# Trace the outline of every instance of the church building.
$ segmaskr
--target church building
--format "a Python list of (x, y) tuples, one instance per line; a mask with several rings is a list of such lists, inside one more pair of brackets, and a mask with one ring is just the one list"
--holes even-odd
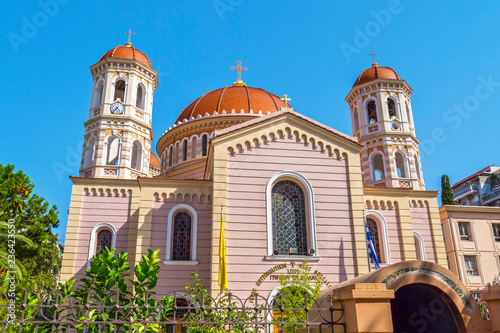
[(127, 252), (132, 268), (149, 249), (161, 249), (161, 275), (156, 292), (160, 295), (183, 291), (193, 271), (198, 273), (211, 293), (218, 294), (219, 244), (222, 216), (224, 221), (229, 291), (245, 297), (253, 291), (270, 298), (278, 285), (275, 275), (305, 260), (332, 285), (363, 275), (374, 269), (368, 260), (365, 229), (365, 219), (371, 235), (381, 267), (412, 260), (426, 261), (448, 268), (436, 192), (426, 190), (411, 102), (412, 88), (392, 68), (380, 66), (375, 62), (361, 73), (348, 92), (346, 109), (331, 112), (350, 112), (353, 135), (340, 132), (309, 117), (315, 110), (296, 110), (288, 104), (289, 100), (260, 88), (247, 86), (241, 78), (242, 63), (233, 68), (239, 72), (237, 81), (225, 87), (207, 87), (206, 93), (193, 99), (171, 124), (163, 124), (163, 131), (154, 150), (152, 126), (154, 90), (158, 87), (158, 75), (148, 57), (129, 42), (105, 53), (90, 69), (93, 81), (88, 116), (85, 126), (82, 160), (78, 177), (70, 177), (73, 183), (61, 277), (61, 281), (82, 277), (92, 257), (106, 246)]

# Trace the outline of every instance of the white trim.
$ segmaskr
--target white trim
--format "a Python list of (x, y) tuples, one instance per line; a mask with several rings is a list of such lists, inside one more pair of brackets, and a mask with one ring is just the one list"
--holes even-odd
[(90, 268), (90, 263), (92, 258), (95, 254), (95, 238), (99, 229), (106, 228), (111, 230), (113, 235), (112, 236), (112, 242), (111, 247), (113, 250), (116, 246), (116, 236), (117, 232), (115, 228), (112, 224), (106, 223), (100, 223), (94, 227), (91, 233), (90, 242), (88, 253), (87, 268)]
[(422, 237), (418, 232), (414, 231), (413, 230), (414, 238), (416, 238), (417, 239), (420, 246), (420, 257), (422, 261), (426, 261), (425, 248), (424, 241)]
[(112, 87), (110, 96), (113, 96), (113, 100), (110, 102), (112, 103), (116, 101), (115, 98), (115, 86), (117, 81), (121, 79), (123, 79), (125, 82), (124, 99), (120, 102), (125, 105), (127, 100), (128, 85), (129, 83), (127, 77), (120, 73), (121, 74), (116, 75), (112, 80), (111, 87)]
[(117, 164), (114, 166), (118, 166), (121, 164), (122, 150), (123, 137), (114, 130), (104, 138), (103, 157), (102, 156), (103, 159), (102, 164), (108, 166), (107, 162), (108, 160), (108, 149), (109, 141), (110, 137), (114, 136), (118, 137), (119, 141), (118, 150), (118, 157)]
[(377, 98), (371, 96), (368, 98), (363, 103), (363, 107), (365, 118), (365, 126), (370, 125), (370, 118), (368, 112), (368, 107), (367, 109), (368, 104), (370, 101), (374, 101), (375, 103), (376, 108), (377, 122), (380, 122), (379, 115), (377, 104)]
[(389, 93), (385, 99), (386, 106), (388, 119), (390, 120), (393, 118), (389, 117), (389, 112), (388, 103), (389, 99), (392, 99), (394, 102), (395, 106), (396, 118), (397, 120), (401, 120), (402, 119), (400, 107), (400, 101), (398, 97), (392, 92), (389, 92)]
[[(142, 172), (145, 154), (144, 153), (144, 146), (141, 140), (136, 137), (132, 141), (130, 145), (131, 150), (130, 151), (130, 168), (135, 171)], [(133, 151), (135, 142), (139, 142), (139, 151), (137, 152), (139, 156), (136, 156), (137, 160), (138, 161), (135, 161), (139, 168), (137, 169), (136, 169), (132, 167), (133, 159)]]
[(384, 257), (385, 262), (380, 263), (382, 264), (392, 264), (391, 255), (389, 244), (387, 228), (387, 224), (382, 214), (376, 211), (371, 210), (367, 210), (365, 214), (366, 218), (371, 217), (375, 217), (375, 222), (380, 222), (376, 225), (379, 227), (379, 232), (382, 239), (381, 240), (383, 244), (379, 244), (384, 248), (383, 254), (381, 253)]
[(165, 265), (177, 265), (184, 266), (197, 265), (198, 263), (198, 261), (186, 261), (170, 260), (166, 260), (162, 263)]
[[(296, 172), (290, 171), (283, 171), (277, 173), (271, 177), (266, 187), (266, 203), (267, 237), (268, 256), (273, 256), (273, 246), (272, 237), (273, 233), (272, 226), (272, 201), (271, 196), (272, 188), (278, 180), (289, 178), (298, 182), (305, 188), (306, 200), (306, 213), (307, 211), (306, 222), (309, 226), (308, 243), (308, 251), (313, 248), (314, 252), (314, 256), (319, 256), (316, 241), (316, 226), (314, 206), (314, 192), (312, 187), (308, 180), (302, 175)], [(293, 256), (290, 256), (291, 259)]]
[(183, 261), (175, 261), (171, 260), (172, 251), (171, 249), (172, 245), (173, 229), (173, 218), (176, 213), (183, 210), (187, 211), (191, 214), (192, 222), (192, 231), (191, 254), (191, 260), (186, 262), (192, 262), (196, 261), (197, 237), (197, 219), (198, 219), (196, 211), (192, 206), (182, 203), (171, 208), (168, 217), (167, 233), (166, 250), (166, 258), (165, 262), (175, 262), (181, 265)]

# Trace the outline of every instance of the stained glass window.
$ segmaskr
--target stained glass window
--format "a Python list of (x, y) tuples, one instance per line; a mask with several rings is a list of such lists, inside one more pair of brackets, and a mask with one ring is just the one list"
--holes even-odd
[(181, 212), (176, 214), (174, 218), (173, 246), (172, 253), (172, 260), (178, 260), (183, 261), (190, 260), (191, 252), (191, 216), (185, 212)]
[(372, 219), (371, 218), (367, 218), (367, 225), (370, 233), (377, 257), (378, 261), (382, 262), (380, 247), (379, 235), (377, 223)]
[(97, 235), (97, 241), (96, 254), (100, 253), (101, 252), (106, 248), (111, 249), (112, 245), (112, 233), (109, 229), (106, 229), (99, 231)]
[(272, 216), (273, 238), (273, 251), (275, 255), (307, 255), (307, 225), (306, 220), (305, 197), (304, 193), (301, 187), (292, 181), (284, 180), (275, 184), (272, 190)]

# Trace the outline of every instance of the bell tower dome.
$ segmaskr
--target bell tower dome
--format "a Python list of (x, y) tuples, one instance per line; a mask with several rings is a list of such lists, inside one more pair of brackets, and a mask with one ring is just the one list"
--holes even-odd
[(153, 176), (159, 173), (157, 157), (151, 153), (151, 142), (153, 138), (152, 127), (152, 109), (154, 92), (158, 85), (158, 77), (157, 72), (153, 70), (149, 58), (142, 52), (136, 49), (130, 41), (130, 34), (129, 40), (124, 46), (120, 45), (108, 51), (90, 68), (93, 79), (93, 88), (88, 119), (85, 123), (84, 143), (80, 173), (80, 177), (134, 179), (140, 176)]
[(425, 185), (421, 169), (419, 148), (412, 116), (411, 99), (412, 89), (391, 67), (381, 67), (374, 61), (371, 67), (362, 71), (345, 100), (349, 105), (351, 117), (353, 134), (364, 147), (361, 152), (361, 159), (363, 171), (364, 186), (375, 187), (400, 188), (408, 188), (416, 190), (425, 190)]

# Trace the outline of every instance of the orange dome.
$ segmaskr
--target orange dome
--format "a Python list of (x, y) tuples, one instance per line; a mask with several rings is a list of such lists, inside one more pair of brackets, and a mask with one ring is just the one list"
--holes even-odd
[(379, 67), (375, 62), (370, 68), (363, 70), (352, 87), (363, 84), (367, 82), (381, 78), (388, 79), (394, 79), (401, 80), (400, 76), (390, 67)]
[(235, 85), (210, 91), (194, 101), (185, 108), (175, 122), (182, 121), (191, 117), (195, 118), (199, 115), (203, 116), (207, 113), (211, 115), (216, 111), (220, 114), (224, 110), (229, 114), (234, 109), (236, 113), (240, 113), (243, 108), (245, 114), (251, 113), (257, 115), (261, 110), (263, 114), (275, 112), (280, 110), (286, 104), (277, 96), (270, 93), (263, 89), (237, 85)]
[(150, 152), (150, 164), (159, 168), (161, 167), (159, 159), (153, 152)]
[(131, 43), (126, 43), (126, 46), (119, 45), (105, 53), (99, 60), (100, 61), (106, 58), (112, 58), (133, 59), (139, 61), (150, 68), (152, 68), (151, 63), (148, 57), (144, 53), (133, 47)]

